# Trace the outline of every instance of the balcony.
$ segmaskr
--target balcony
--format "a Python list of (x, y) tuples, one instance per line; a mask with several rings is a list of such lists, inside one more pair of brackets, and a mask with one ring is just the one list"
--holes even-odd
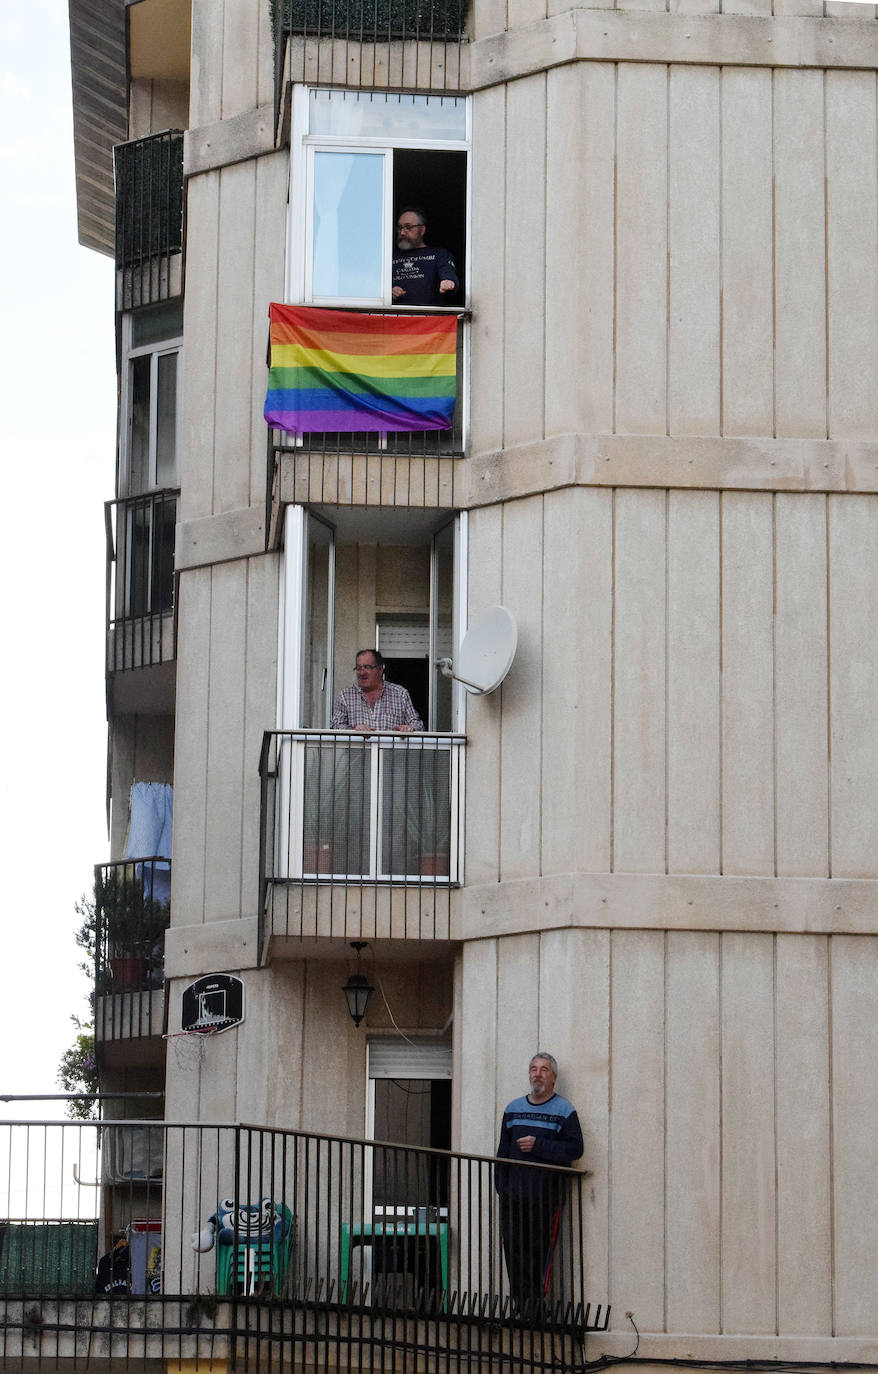
[(276, 122), (279, 118), (288, 83), (297, 82), (377, 89), (408, 89), (439, 93), (452, 93), (467, 89), (462, 55), (469, 5), (465, 0), (361, 0), (269, 0), (275, 53), (275, 94)]
[(116, 292), (116, 312), (126, 311), (167, 300), (182, 293), (183, 193), (183, 134), (175, 129), (118, 145), (114, 150), (116, 224), (115, 228)]
[[(237, 1126), (125, 1122), (0, 1124), (0, 1320), (3, 1330), (0, 1366), (20, 1368), (20, 1361), (72, 1357), (133, 1361), (208, 1358), (228, 1360), (233, 1368), (363, 1367), (388, 1346), (407, 1351), (413, 1368), (467, 1366), (471, 1357), (511, 1374), (548, 1367), (571, 1368), (580, 1363), (585, 1333), (608, 1328), (609, 1308), (588, 1306), (584, 1298), (583, 1174), (536, 1165), (504, 1163), (502, 1176), (492, 1158), (314, 1134)], [(495, 1183), (506, 1189), (526, 1172), (531, 1197), (546, 1202), (552, 1217), (539, 1292), (510, 1291), (500, 1232), (502, 1218), (508, 1243), (543, 1251), (543, 1236), (532, 1234), (522, 1212), (513, 1237)], [(114, 1285), (115, 1297), (95, 1292), (95, 1266), (124, 1232), (113, 1261), (99, 1268), (101, 1286)]]
[(345, 732), (298, 730), (265, 734), (260, 764), (261, 792), (260, 867), (263, 923), (262, 940), (330, 938), (450, 940), (451, 891), (462, 881), (464, 736), (447, 733), (357, 735)]
[(95, 871), (95, 1036), (98, 1043), (161, 1035), (163, 1028), (164, 1006), (164, 934), (169, 924), (170, 862), (162, 857), (97, 865)]
[(179, 490), (165, 490), (105, 503), (107, 559), (107, 634), (106, 671), (108, 680), (135, 669), (152, 669), (152, 686), (161, 698), (150, 706), (139, 699), (116, 701), (116, 710), (170, 709), (170, 702), (164, 700), (173, 689), (175, 649), (174, 604), (174, 546)]
[[(365, 507), (454, 508), (454, 461), (465, 453), (465, 415), (467, 390), (469, 311), (459, 311), (457, 337), (456, 402), (451, 429), (413, 432), (309, 433), (297, 439), (270, 428), (268, 432), (266, 505), (269, 528), (277, 532), (282, 508), (289, 503)], [(350, 314), (373, 314), (377, 312), (351, 308)], [(418, 313), (447, 313), (424, 309)]]

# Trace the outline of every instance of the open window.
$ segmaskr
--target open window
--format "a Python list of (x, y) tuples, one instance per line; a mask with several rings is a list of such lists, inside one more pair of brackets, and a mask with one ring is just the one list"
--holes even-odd
[(294, 215), (289, 299), (316, 304), (391, 305), (391, 266), (396, 218), (407, 205), (422, 207), (427, 223), (426, 243), (448, 249), (455, 261), (462, 288), (446, 304), (459, 310), (466, 297), (469, 149), (469, 110), (466, 98), (297, 88), (296, 125), (304, 131), (293, 159), (291, 204), (305, 206), (305, 213)]
[[(450, 886), (462, 879), (462, 767), (463, 691), (435, 671), (436, 656), (453, 655), (462, 623), (465, 516), (428, 509), (390, 511), (323, 507), (318, 510), (292, 505), (286, 510), (279, 646), (278, 757), (271, 773), (279, 779), (274, 840), (276, 871), (308, 881)], [(357, 651), (375, 646), (387, 649), (387, 680), (408, 686), (425, 732), (361, 734), (331, 727), (333, 706), (341, 689), (351, 686)]]
[(384, 511), (323, 507), (319, 509), (290, 506), (287, 513), (284, 555), (284, 608), (281, 628), (282, 694), (279, 703), (279, 728), (326, 729), (330, 723), (333, 703), (340, 689), (351, 684), (355, 654), (364, 647), (378, 647), (387, 660), (387, 679), (407, 687), (427, 730), (448, 732), (462, 727), (462, 692), (434, 669), (437, 658), (452, 656), (461, 628), (460, 546), (463, 517), (430, 510)]
[(362, 1217), (342, 1227), (342, 1273), (357, 1301), (413, 1310), (435, 1303), (448, 1289), (449, 1213), (450, 1175), (449, 1158), (430, 1151), (451, 1149), (451, 1047), (448, 1041), (436, 1039), (417, 1042), (370, 1040), (367, 1046), (367, 1136), (379, 1143), (365, 1152), (361, 1199)]
[(450, 1040), (405, 1041), (376, 1039), (367, 1042), (368, 1085), (366, 1135), (374, 1140), (391, 1142), (406, 1149), (398, 1151), (376, 1149), (372, 1175), (372, 1208), (448, 1207), (448, 1161), (417, 1152), (419, 1148), (451, 1150), (451, 1125), (452, 1052)]
[(115, 520), (111, 551), (115, 564), (114, 618), (118, 620), (157, 616), (172, 609), (174, 589), (174, 550), (178, 500), (178, 465), (183, 312), (182, 300), (178, 298), (156, 307), (124, 314), (121, 321), (120, 433)]
[(177, 299), (158, 307), (125, 315), (122, 322), (123, 344), (121, 379), (122, 431), (120, 437), (119, 496), (135, 497), (151, 491), (176, 488), (179, 439), (179, 394), (182, 348), (182, 300)]

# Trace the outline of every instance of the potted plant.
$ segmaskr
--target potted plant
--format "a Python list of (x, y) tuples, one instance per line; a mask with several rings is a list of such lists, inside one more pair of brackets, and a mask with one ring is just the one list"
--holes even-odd
[(144, 895), (144, 884), (131, 863), (109, 870), (96, 881), (95, 891), (99, 945), (105, 952), (112, 975), (114, 990), (129, 991), (149, 987), (151, 972), (161, 965), (163, 954), (163, 939), (169, 918), (169, 904)]

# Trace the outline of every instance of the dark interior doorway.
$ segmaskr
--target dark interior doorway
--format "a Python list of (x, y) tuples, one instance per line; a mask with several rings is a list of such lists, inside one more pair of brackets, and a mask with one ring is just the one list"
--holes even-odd
[(401, 210), (409, 204), (423, 209), (427, 226), (425, 241), (428, 245), (444, 247), (453, 255), (462, 289), (446, 301), (450, 305), (463, 305), (466, 264), (466, 203), (467, 155), (464, 151), (445, 151), (414, 149), (394, 149), (393, 161), (394, 175), (393, 197), (394, 207), (394, 227)]
[[(375, 1081), (374, 1137), (404, 1146), (447, 1150), (451, 1148), (451, 1080), (380, 1079)], [(447, 1206), (449, 1186), (448, 1160), (438, 1157), (379, 1147), (374, 1152), (373, 1201), (378, 1205)]]
[(387, 680), (398, 684), (408, 690), (416, 710), (426, 728), (428, 717), (429, 665), (427, 657), (403, 658), (392, 657), (387, 659), (385, 675)]

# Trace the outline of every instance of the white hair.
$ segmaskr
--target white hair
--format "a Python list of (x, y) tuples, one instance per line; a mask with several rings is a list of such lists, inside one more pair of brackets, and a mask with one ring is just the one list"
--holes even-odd
[(556, 1060), (550, 1053), (543, 1051), (538, 1051), (531, 1057), (530, 1065), (537, 1059), (545, 1060), (549, 1065), (556, 1078), (558, 1075), (558, 1065)]

